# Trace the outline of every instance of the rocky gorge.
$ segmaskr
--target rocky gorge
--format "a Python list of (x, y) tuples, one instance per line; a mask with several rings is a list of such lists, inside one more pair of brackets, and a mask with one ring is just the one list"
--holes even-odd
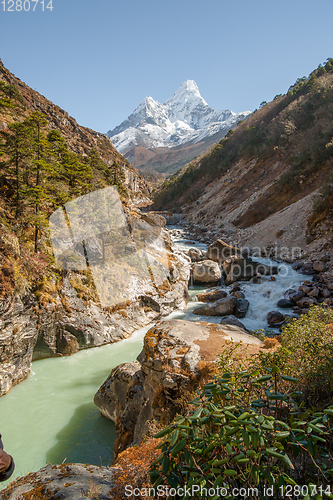
[[(212, 376), (219, 355), (230, 342), (241, 342), (244, 356), (275, 349), (279, 343), (274, 338), (263, 341), (249, 333), (247, 327), (239, 320), (246, 321), (251, 298), (246, 287), (276, 286), (279, 280), (279, 264), (252, 261), (249, 255), (243, 255), (240, 249), (229, 245), (220, 240), (211, 243), (206, 250), (202, 247), (191, 247), (194, 235), (176, 250), (169, 234), (165, 238), (177, 259), (183, 300), (178, 308), (183, 308), (187, 300), (187, 286), (189, 292), (196, 295), (196, 300), (191, 302), (191, 321), (174, 318), (159, 319), (158, 311), (151, 307), (145, 311), (152, 321), (157, 320), (145, 335), (143, 348), (136, 361), (126, 362), (114, 368), (95, 395), (95, 403), (103, 415), (114, 422), (117, 435), (115, 446), (115, 455), (121, 454), (129, 445), (137, 443), (154, 428), (154, 422), (168, 423), (186, 402), (186, 395)], [(284, 303), (276, 302), (277, 310), (265, 314), (266, 320), (288, 306), (293, 317), (305, 314), (312, 302), (331, 305), (331, 284), (329, 272), (314, 271), (313, 265), (297, 262), (292, 266), (305, 274), (299, 274), (298, 286), (285, 290), (286, 297), (278, 299)], [(57, 480), (59, 472), (56, 467), (47, 471), (47, 480), (57, 485), (64, 498), (76, 498), (74, 492), (81, 480), (80, 476), (73, 479), (73, 487), (64, 487), (65, 475), (62, 483)], [(207, 258), (209, 272), (205, 282), (198, 280), (201, 289), (191, 289), (195, 274), (194, 269), (201, 262), (207, 271)], [(275, 321), (269, 322), (273, 338), (289, 315), (279, 316), (274, 315)], [(225, 281), (230, 272), (230, 264), (241, 263), (237, 282), (233, 280), (226, 285)], [(31, 484), (22, 490), (19, 482), (8, 499), (15, 500), (19, 491), (33, 491)], [(162, 219), (152, 214), (139, 214), (144, 219), (161, 223)], [(47, 492), (44, 474), (42, 470), (36, 484)], [(184, 234), (183, 229), (170, 229), (174, 241)], [(104, 473), (102, 468), (90, 473), (93, 480), (99, 481), (98, 477)], [(163, 308), (163, 300), (155, 294), (153, 300)], [(112, 477), (116, 469), (111, 469), (107, 485), (112, 486)], [(247, 265), (254, 263), (252, 276), (247, 273)], [(215, 320), (211, 307), (216, 308)]]
[(174, 248), (167, 232), (160, 226), (164, 224), (163, 218), (147, 214), (142, 215), (137, 208), (131, 215), (138, 221), (142, 221), (146, 228), (155, 227), (164, 244), (162, 257), (165, 261), (165, 280), (157, 284), (148, 277), (141, 280), (134, 295), (128, 291), (128, 299), (111, 307), (103, 307), (90, 277), (76, 271), (66, 271), (59, 281), (41, 282), (35, 291), (28, 292), (24, 297), (13, 296), (2, 302), (0, 343), (1, 347), (0, 395), (5, 394), (14, 385), (25, 379), (29, 373), (32, 361), (46, 357), (70, 355), (81, 349), (99, 346), (115, 342), (130, 335), (133, 331), (179, 308), (184, 308), (187, 301), (187, 285), (189, 277), (189, 259)]
[[(327, 269), (327, 259), (324, 267), (320, 267), (318, 260), (314, 264), (297, 262), (291, 268), (288, 263), (284, 269), (301, 271), (285, 284), (289, 286), (294, 282), (294, 287), (286, 290), (277, 286), (281, 262), (263, 263), (253, 259), (239, 248), (227, 244), (219, 239), (209, 245), (207, 249), (192, 247), (194, 234), (176, 227), (170, 230), (174, 238), (185, 237), (183, 251), (191, 258), (192, 264), (190, 287), (194, 284), (208, 286), (207, 290), (196, 294), (191, 313), (195, 315), (190, 320), (172, 319), (158, 322), (146, 333), (143, 349), (135, 362), (123, 364), (115, 368), (96, 394), (94, 400), (103, 415), (115, 422), (117, 435), (115, 454), (119, 453), (130, 444), (140, 443), (153, 421), (160, 422), (167, 412), (166, 424), (181, 408), (182, 397), (200, 384), (200, 380), (211, 370), (228, 341), (237, 342), (250, 346), (244, 349), (248, 355), (267, 349), (275, 349), (279, 342), (275, 338), (286, 323), (307, 313), (311, 304), (321, 304), (325, 307), (333, 306), (332, 293), (333, 289), (332, 276), (328, 272), (320, 273), (319, 269)], [(276, 299), (272, 309), (264, 314), (266, 325), (262, 325), (268, 338), (254, 336), (253, 328), (247, 328), (243, 323), (250, 306), (251, 296), (244, 293), (251, 289), (263, 295), (263, 301), (270, 302), (269, 298), (275, 286), (283, 296)], [(260, 289), (264, 285), (270, 288)]]

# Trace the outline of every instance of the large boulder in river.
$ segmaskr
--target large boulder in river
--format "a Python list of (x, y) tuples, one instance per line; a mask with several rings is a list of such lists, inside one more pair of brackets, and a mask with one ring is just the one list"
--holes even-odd
[(290, 308), (294, 306), (295, 304), (295, 303), (287, 299), (283, 298), (278, 301), (277, 306), (281, 308)]
[(233, 325), (243, 329), (246, 331), (248, 331), (247, 330), (244, 324), (234, 315), (230, 315), (223, 317), (223, 318), (220, 323), (220, 324), (225, 325)]
[(33, 294), (29, 293), (21, 298), (19, 296), (6, 298), (0, 301), (0, 396), (8, 392), (11, 387), (24, 380), (29, 374), (33, 355), (33, 351), (36, 343), (38, 332), (38, 303), (36, 298)]
[(192, 262), (198, 262), (204, 260), (206, 257), (206, 252), (200, 249), (193, 247), (194, 248), (190, 248), (187, 252), (188, 256), (190, 257)]
[(329, 267), (328, 266), (326, 262), (320, 261), (315, 261), (313, 264), (313, 268), (315, 272), (321, 273), (327, 271)]
[(278, 311), (272, 311), (268, 313), (267, 318), (268, 325), (271, 327), (275, 327), (278, 328), (283, 324), (285, 317), (283, 314)]
[(229, 245), (222, 240), (218, 239), (208, 247), (207, 254), (207, 258), (217, 262), (222, 263), (229, 258), (233, 256), (237, 256), (239, 257), (242, 255), (241, 250), (236, 247)]
[(222, 276), (219, 264), (211, 260), (203, 260), (205, 261), (198, 262), (193, 264), (193, 279), (194, 283), (215, 283), (219, 281)]
[(215, 302), (215, 301), (228, 296), (227, 292), (224, 290), (219, 289), (211, 291), (210, 291), (197, 294), (196, 297), (199, 302)]
[(225, 284), (229, 285), (237, 281), (247, 281), (259, 274), (262, 275), (267, 275), (278, 274), (279, 270), (278, 266), (269, 266), (265, 264), (259, 262), (253, 261), (250, 257), (245, 258), (241, 257), (232, 257), (223, 262), (223, 271), (226, 275)]
[(303, 309), (305, 308), (309, 308), (311, 304), (312, 305), (315, 304), (315, 300), (310, 297), (304, 297), (296, 302), (296, 305)]
[(223, 298), (218, 300), (213, 303), (209, 303), (194, 309), (193, 313), (197, 315), (214, 316), (223, 316), (233, 314), (238, 298), (230, 296), (229, 297)]
[(246, 356), (260, 352), (263, 345), (259, 339), (232, 325), (220, 325), (202, 322), (194, 322), (174, 319), (156, 323), (146, 334), (143, 349), (135, 363), (125, 363), (113, 369), (110, 375), (95, 395), (94, 401), (103, 414), (114, 421), (117, 435), (115, 450), (116, 455), (132, 443), (139, 443), (147, 432), (152, 419), (169, 421), (182, 409), (184, 395), (189, 394), (198, 387), (211, 362), (213, 366), (228, 342), (242, 343), (240, 347)]
[(306, 296), (305, 292), (301, 290), (297, 292), (293, 292), (289, 294), (289, 300), (296, 304), (297, 302)]
[(245, 298), (238, 298), (234, 309), (234, 315), (238, 318), (243, 318), (245, 317), (248, 310), (250, 304), (248, 300)]

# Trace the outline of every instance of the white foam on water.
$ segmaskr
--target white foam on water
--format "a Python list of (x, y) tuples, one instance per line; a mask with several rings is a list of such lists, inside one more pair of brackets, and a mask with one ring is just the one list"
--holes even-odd
[[(278, 275), (274, 275), (275, 281), (271, 280), (270, 276), (263, 276), (257, 284), (252, 281), (240, 281), (239, 285), (250, 304), (249, 308), (245, 317), (240, 319), (247, 329), (251, 330), (264, 329), (268, 329), (267, 316), (270, 311), (278, 311), (284, 314), (292, 314), (291, 309), (285, 309), (277, 307), (277, 302), (284, 297), (284, 293), (289, 289), (293, 289), (297, 290), (301, 283), (310, 278), (294, 271), (290, 265), (283, 262), (280, 263), (267, 258), (252, 258), (252, 260), (268, 265), (277, 266), (281, 269)], [(222, 317), (218, 316), (206, 316), (193, 314), (193, 310), (202, 304), (196, 300), (196, 295), (200, 292), (209, 291), (210, 288), (195, 285), (189, 291), (190, 299), (187, 308), (183, 311), (175, 311), (168, 316), (168, 318), (181, 319), (192, 321), (203, 321), (215, 323), (221, 323)], [(178, 230), (177, 236), (172, 236), (173, 241), (180, 250), (187, 250), (192, 247), (207, 249), (207, 245), (201, 243), (195, 242), (191, 239), (191, 245), (186, 244), (187, 239), (183, 235), (183, 231), (176, 226), (172, 228)], [(234, 284), (223, 288), (229, 293)], [(276, 329), (270, 328), (271, 334), (279, 331)]]
[[(282, 309), (277, 306), (277, 302), (284, 297), (285, 291), (292, 288), (297, 290), (300, 285), (304, 280), (305, 277), (296, 272), (289, 265), (283, 269), (288, 269), (286, 276), (275, 275), (276, 280), (272, 281), (266, 276), (261, 278), (261, 283), (255, 284), (252, 282), (240, 282), (240, 286), (250, 304), (248, 311), (245, 317), (240, 320), (248, 329), (253, 330), (267, 328), (267, 316), (270, 311), (278, 311), (284, 314), (288, 313), (292, 313), (291, 309)], [(269, 259), (259, 259), (262, 262)]]

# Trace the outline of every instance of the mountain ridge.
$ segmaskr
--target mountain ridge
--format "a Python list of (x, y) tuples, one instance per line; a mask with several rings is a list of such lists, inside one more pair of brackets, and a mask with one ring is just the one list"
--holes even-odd
[[(239, 121), (245, 119), (250, 113), (250, 110), (239, 114), (229, 110), (220, 111), (210, 107), (200, 94), (198, 87), (194, 80), (186, 80), (163, 105), (151, 97), (146, 97), (126, 120), (112, 130), (107, 131), (107, 136), (111, 139), (114, 146), (127, 158), (127, 154), (131, 151), (130, 158), (136, 157), (132, 150), (137, 147), (145, 148), (152, 152), (155, 148), (173, 148), (185, 145), (196, 144), (218, 134), (220, 140)], [(152, 170), (144, 165), (135, 164), (134, 167), (144, 170)], [(163, 156), (159, 163), (163, 164)], [(156, 171), (162, 171), (158, 167)], [(186, 164), (182, 163), (179, 168)]]

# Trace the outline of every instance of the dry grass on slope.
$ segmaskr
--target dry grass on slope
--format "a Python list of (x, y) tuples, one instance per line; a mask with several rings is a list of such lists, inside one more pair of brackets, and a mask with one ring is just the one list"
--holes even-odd
[[(114, 465), (116, 472), (114, 477), (115, 485), (110, 492), (110, 499), (115, 500), (122, 500), (126, 498), (125, 493), (125, 487), (128, 486), (142, 490), (151, 488), (151, 485), (149, 475), (150, 464), (160, 455), (160, 450), (155, 449), (161, 440), (151, 438), (139, 445), (130, 447), (125, 450), (119, 455), (115, 464)], [(154, 497), (147, 495), (136, 495), (136, 498), (141, 499), (149, 500), (156, 497)]]

